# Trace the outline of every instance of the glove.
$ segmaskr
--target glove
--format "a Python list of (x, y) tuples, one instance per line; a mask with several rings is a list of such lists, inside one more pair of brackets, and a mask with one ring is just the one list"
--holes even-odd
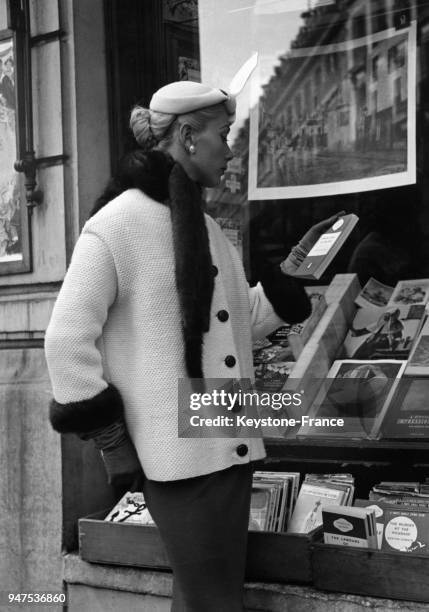
[(119, 420), (104, 428), (95, 430), (80, 436), (83, 439), (93, 439), (96, 448), (100, 450), (108, 478), (108, 483), (115, 487), (130, 490), (134, 487), (136, 482), (141, 480), (143, 476), (143, 471), (134, 446), (130, 438), (124, 420)]
[(323, 233), (330, 229), (330, 228), (339, 218), (345, 214), (345, 211), (342, 211), (318, 223), (311, 227), (301, 239), (299, 242), (299, 246), (308, 253)]
[(280, 264), (281, 269), (284, 274), (293, 275), (296, 270), (305, 258), (311, 249), (323, 233), (325, 233), (335, 222), (340, 217), (344, 215), (346, 211), (342, 211), (312, 226), (301, 239), (297, 245), (293, 247), (287, 258)]

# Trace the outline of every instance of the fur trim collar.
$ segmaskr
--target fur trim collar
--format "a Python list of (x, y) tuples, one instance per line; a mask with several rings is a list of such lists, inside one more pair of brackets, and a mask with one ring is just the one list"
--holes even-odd
[(207, 229), (205, 223), (201, 188), (190, 179), (182, 167), (168, 154), (158, 150), (146, 151), (137, 149), (127, 154), (121, 161), (117, 175), (111, 180), (104, 193), (97, 201), (91, 214), (96, 213), (102, 206), (125, 190), (131, 188), (138, 188), (154, 200), (169, 206), (171, 215), (175, 261), (175, 277), (181, 311), (182, 326), (184, 345), (184, 355), (187, 373), (190, 378), (203, 378), (202, 363), (203, 334), (209, 330), (210, 310), (214, 287), (214, 281)]

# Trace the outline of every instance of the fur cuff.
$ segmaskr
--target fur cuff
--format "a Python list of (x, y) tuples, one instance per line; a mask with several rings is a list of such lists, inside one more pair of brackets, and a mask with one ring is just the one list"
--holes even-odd
[(122, 417), (124, 411), (122, 399), (118, 391), (113, 385), (109, 384), (107, 388), (92, 398), (76, 402), (72, 402), (65, 404), (60, 404), (53, 399), (50, 403), (50, 421), (54, 430), (60, 433), (75, 433), (79, 434), (89, 432), (95, 429), (107, 426)]

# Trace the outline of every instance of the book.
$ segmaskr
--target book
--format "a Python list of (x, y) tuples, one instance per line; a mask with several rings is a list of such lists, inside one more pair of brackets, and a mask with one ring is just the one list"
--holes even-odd
[(302, 417), (297, 437), (374, 438), (378, 436), (381, 424), (392, 398), (397, 385), (405, 367), (405, 361), (387, 360), (368, 361), (350, 360), (338, 360), (333, 363), (326, 379), (321, 386), (310, 410), (308, 415)]
[(354, 507), (363, 508), (368, 508), (373, 510), (376, 524), (376, 528), (377, 548), (381, 550), (384, 529), (385, 521), (384, 511), (385, 507), (385, 503), (378, 503), (374, 501), (370, 500), (356, 499), (354, 502)]
[(403, 360), (409, 357), (411, 350), (420, 330), (425, 313), (423, 305), (412, 307), (408, 306), (401, 312), (399, 308), (393, 307), (388, 307), (381, 309), (373, 307), (360, 308), (356, 314), (344, 342), (344, 347), (347, 357), (351, 359), (396, 359)]
[(291, 506), (294, 500), (295, 479), (300, 475), (296, 473), (280, 472), (256, 471), (253, 476), (252, 496), (249, 529), (263, 530), (277, 532), (285, 531), (291, 511)]
[(352, 231), (358, 221), (358, 217), (354, 214), (349, 214), (341, 217), (332, 225), (332, 227), (319, 238), (295, 272), (293, 276), (309, 279), (319, 279), (327, 268)]
[(421, 377), (406, 377), (407, 369), (407, 365), (404, 371), (404, 376), (399, 382), (391, 403), (381, 424), (381, 437), (388, 439), (429, 438), (429, 376)]
[(403, 280), (398, 282), (391, 297), (390, 298), (387, 306), (393, 308), (399, 308), (401, 314), (406, 313), (410, 306), (425, 305), (429, 299), (429, 279), (418, 279), (414, 280)]
[(347, 546), (366, 548), (378, 548), (376, 529), (376, 522), (374, 509), (366, 507), (353, 507), (338, 505), (327, 505), (322, 510), (322, 514), (324, 537), (324, 542), (328, 544), (335, 544)]
[(303, 482), (295, 506), (287, 531), (290, 533), (307, 533), (321, 526), (323, 522), (322, 517), (322, 508), (327, 505), (337, 504), (342, 505), (345, 499), (348, 495), (348, 488), (341, 484), (321, 483), (309, 483)]
[(360, 292), (355, 300), (356, 304), (364, 308), (372, 307), (381, 308), (385, 308), (387, 305), (394, 291), (394, 287), (389, 286), (382, 283), (371, 277)]
[(255, 387), (258, 392), (278, 392), (282, 390), (296, 362), (286, 361), (273, 361), (275, 362), (261, 363), (257, 364), (254, 369), (255, 375)]
[(269, 490), (265, 487), (257, 484), (252, 484), (250, 512), (249, 519), (249, 530), (262, 531), (266, 530), (268, 518), (271, 494)]
[(419, 511), (402, 507), (385, 509), (385, 525), (382, 544), (382, 550), (389, 551), (398, 551), (411, 554), (429, 554), (429, 511)]
[(354, 477), (350, 474), (314, 474), (308, 473), (305, 477), (304, 482), (309, 483), (314, 483), (325, 484), (329, 483), (328, 486), (335, 485), (339, 484), (345, 487), (346, 494), (344, 498), (344, 505), (351, 505), (354, 495), (355, 488), (354, 483)]
[(124, 522), (145, 525), (153, 525), (154, 523), (146, 504), (142, 492), (127, 492), (118, 502), (105, 518), (104, 521), (117, 522)]

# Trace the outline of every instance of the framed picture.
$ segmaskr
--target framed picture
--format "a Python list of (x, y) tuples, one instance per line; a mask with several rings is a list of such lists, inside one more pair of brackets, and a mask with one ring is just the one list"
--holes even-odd
[[(416, 24), (412, 21), (406, 28), (399, 30), (391, 28), (369, 35), (312, 47), (303, 47), (293, 44), (277, 57), (260, 49), (258, 69), (252, 81), (254, 103), (250, 111), (249, 199), (258, 200), (310, 197), (359, 192), (411, 184), (416, 181), (416, 135), (415, 114), (416, 92)], [(267, 82), (266, 65), (276, 66)]]
[(27, 0), (21, 3), (11, 0), (0, 0), (0, 7), (0, 275), (13, 274), (31, 271), (31, 245), (29, 217), (34, 191), (36, 169), (33, 147), (31, 110), (31, 64), (29, 60), (30, 53), (28, 28), (29, 8)]

